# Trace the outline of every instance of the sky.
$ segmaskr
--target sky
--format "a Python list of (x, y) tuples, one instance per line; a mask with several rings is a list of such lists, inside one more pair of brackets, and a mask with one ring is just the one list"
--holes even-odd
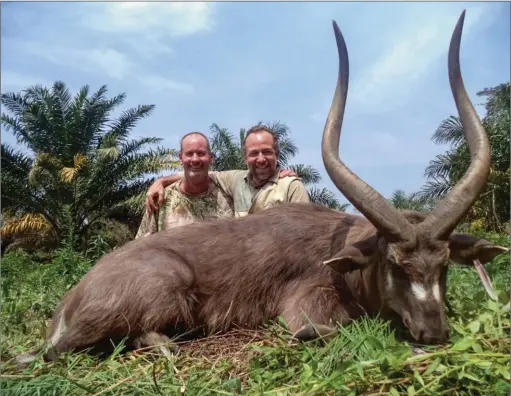
[[(106, 84), (111, 97), (125, 91), (127, 99), (119, 111), (142, 104), (155, 104), (153, 115), (137, 123), (131, 137), (154, 136), (163, 138), (163, 146), (177, 148), (180, 136), (191, 131), (209, 132), (211, 124), (216, 123), (237, 135), (240, 128), (248, 128), (258, 122), (280, 121), (287, 125), (300, 153), (291, 162), (311, 165), (319, 171), (323, 179), (319, 186), (333, 190), (342, 202), (346, 200), (329, 179), (321, 158), (321, 136), (337, 81), (338, 60), (332, 21), (336, 20), (345, 38), (350, 59), (350, 78), (347, 104), (340, 145), (340, 156), (350, 169), (385, 196), (400, 188), (408, 193), (419, 190), (424, 183), (423, 172), (429, 161), (449, 148), (431, 143), (431, 136), (442, 120), (457, 113), (448, 82), (447, 53), (452, 32), (463, 8), (466, 14), (461, 46), (461, 67), (466, 88), (480, 115), (484, 115), (483, 98), (475, 96), (478, 91), (508, 81), (510, 70), (510, 2), (435, 2), (349, 3), (315, 2), (131, 3), (34, 2), (1, 4), (1, 91), (17, 91), (33, 84), (52, 85), (55, 80), (63, 80), (74, 93), (87, 83), (93, 91)], [(16, 140), (8, 133), (2, 133), (2, 141), (15, 146)]]

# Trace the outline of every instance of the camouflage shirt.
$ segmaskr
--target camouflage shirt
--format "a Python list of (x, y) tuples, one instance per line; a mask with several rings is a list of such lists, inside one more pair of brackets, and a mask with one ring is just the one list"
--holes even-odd
[(151, 214), (145, 213), (138, 231), (135, 238), (149, 235), (164, 230), (190, 223), (194, 221), (215, 218), (231, 218), (234, 216), (232, 200), (214, 183), (210, 183), (208, 191), (200, 195), (192, 196), (182, 192), (180, 187), (182, 179), (165, 188), (165, 201), (158, 211)]

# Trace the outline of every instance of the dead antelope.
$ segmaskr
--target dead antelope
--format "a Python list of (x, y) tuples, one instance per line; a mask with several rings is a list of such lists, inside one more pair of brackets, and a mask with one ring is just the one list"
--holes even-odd
[(62, 300), (53, 316), (49, 344), (54, 346), (44, 355), (46, 360), (54, 360), (59, 353), (97, 346), (124, 338), (138, 346), (163, 340), (176, 329), (202, 327), (210, 332), (228, 330), (233, 324), (254, 328), (281, 315), (297, 339), (308, 339), (334, 332), (336, 323), (346, 324), (362, 315), (398, 316), (413, 338), (424, 343), (434, 343), (446, 340), (450, 337), (443, 308), (449, 260), (471, 267), (476, 259), (485, 264), (508, 249), (469, 235), (454, 233), (454, 228), (477, 198), (486, 181), (490, 166), (490, 151), (487, 136), (464, 88), (459, 65), (459, 51), (464, 16), (463, 12), (454, 31), (449, 50), (448, 61), (450, 83), (472, 156), (472, 162), (465, 176), (429, 215), (395, 210), (382, 196), (349, 170), (338, 157), (340, 136), (348, 86), (348, 55), (343, 36), (334, 20), (333, 24), (340, 62), (337, 86), (323, 134), (322, 156), (329, 175), (337, 187), (365, 217), (335, 211), (319, 205), (285, 204), (245, 218), (198, 222), (135, 240), (103, 257)]

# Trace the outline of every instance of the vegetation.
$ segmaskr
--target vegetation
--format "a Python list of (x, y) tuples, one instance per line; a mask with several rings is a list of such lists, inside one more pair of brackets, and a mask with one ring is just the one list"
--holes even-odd
[(395, 207), (399, 209), (420, 211), (421, 212), (428, 212), (433, 209), (436, 202), (436, 200), (431, 198), (422, 196), (417, 193), (406, 194), (403, 190), (396, 190), (388, 201)]
[[(138, 395), (173, 394), (192, 395), (215, 394), (330, 395), (407, 394), (504, 395), (510, 392), (510, 314), (509, 253), (485, 266), (498, 295), (498, 301), (489, 299), (474, 268), (451, 265), (448, 277), (448, 316), (452, 331), (451, 343), (425, 349), (420, 353), (397, 331), (380, 319), (365, 319), (340, 329), (336, 338), (330, 342), (291, 343), (284, 323), (277, 321), (258, 331), (235, 330), (227, 334), (181, 343), (181, 353), (168, 359), (154, 351), (136, 351), (121, 354), (122, 348), (103, 361), (84, 354), (64, 354), (58, 362), (49, 364), (36, 361), (24, 370), (15, 366), (12, 357), (40, 346), (44, 340), (51, 315), (60, 298), (89, 270), (96, 260), (112, 248), (130, 240), (138, 224), (137, 211), (142, 208), (143, 194), (151, 182), (149, 175), (176, 167), (174, 150), (159, 148), (147, 151), (141, 149), (159, 141), (153, 137), (129, 141), (129, 134), (139, 120), (149, 115), (154, 106), (141, 106), (126, 111), (111, 121), (112, 110), (123, 102), (125, 94), (107, 100), (105, 87), (90, 95), (87, 86), (72, 98), (63, 83), (57, 82), (50, 90), (37, 86), (28, 88), (21, 94), (2, 94), (2, 125), (28, 149), (27, 153), (2, 144), (2, 241), (23, 248), (9, 251), (2, 258), (0, 287), (2, 295), (0, 393), (7, 395)], [(511, 243), (506, 229), (509, 219), (509, 87), (508, 83), (480, 92), (487, 100), (484, 121), (492, 146), (492, 172), (487, 187), (462, 225), (473, 234), (504, 246)], [(428, 181), (421, 191), (410, 194), (397, 190), (388, 200), (396, 207), (427, 212), (461, 176), (468, 165), (468, 154), (457, 117), (451, 117), (441, 123), (432, 139), (452, 145), (446, 153), (434, 159), (425, 171)], [(275, 123), (270, 125), (279, 135), (282, 148), (281, 167), (295, 170), (307, 184), (313, 201), (335, 207), (333, 193), (314, 187), (320, 180), (317, 170), (304, 164), (292, 165), (291, 161), (298, 151), (285, 124)], [(217, 170), (245, 168), (240, 145), (246, 131), (241, 129), (239, 139), (213, 123), (211, 135)]]
[[(341, 204), (334, 194), (326, 188), (320, 189), (314, 186), (321, 181), (321, 177), (318, 171), (311, 166), (301, 164), (291, 165), (290, 160), (298, 154), (299, 149), (289, 136), (289, 128), (284, 124), (279, 122), (267, 123), (266, 126), (274, 132), (279, 142), (280, 154), (278, 165), (283, 169), (291, 169), (300, 177), (305, 185), (309, 187), (309, 195), (312, 202), (324, 205), (334, 209), (345, 211), (349, 204)], [(244, 159), (242, 147), (242, 143), (245, 137), (246, 130), (242, 128), (239, 133), (239, 138), (235, 138), (226, 128), (221, 128), (216, 124), (212, 124), (210, 131), (211, 144), (215, 159), (212, 169), (219, 171), (238, 169), (247, 169)], [(257, 125), (262, 125), (260, 121)]]
[(1, 143), (1, 177), (2, 203), (5, 219), (2, 229), (2, 238), (12, 238), (12, 246), (55, 248), (60, 245), (64, 237), (74, 238), (84, 248), (92, 231), (108, 219), (112, 221), (122, 219), (125, 223), (134, 217), (136, 223), (140, 217), (141, 201), (152, 180), (146, 177), (152, 173), (176, 168), (175, 150), (160, 148), (142, 152), (146, 145), (158, 143), (163, 139), (151, 137), (129, 140), (129, 134), (138, 121), (150, 115), (155, 105), (143, 105), (123, 111), (118, 119), (111, 119), (113, 110), (124, 102), (126, 95), (121, 94), (109, 99), (105, 85), (89, 96), (89, 86), (84, 86), (73, 98), (64, 83), (57, 81), (50, 90), (39, 85), (29, 87), (21, 93), (4, 93), (1, 97), (2, 106), (8, 111), (1, 116), (2, 126), (14, 135), (19, 143), (29, 149), (29, 155)]
[[(481, 229), (490, 229), (496, 231), (508, 230), (510, 214), (510, 83), (508, 82), (497, 86), (480, 91), (477, 95), (488, 98), (485, 105), (486, 114), (482, 121), (488, 135), (491, 148), (491, 171), (489, 179), (484, 190), (466, 218), (467, 222), (472, 222)], [(441, 198), (462, 178), (470, 163), (470, 155), (459, 117), (451, 116), (442, 122), (431, 138), (435, 143), (451, 145), (449, 149), (445, 154), (439, 155), (430, 162), (424, 173), (428, 180), (421, 190), (419, 196), (428, 199)]]

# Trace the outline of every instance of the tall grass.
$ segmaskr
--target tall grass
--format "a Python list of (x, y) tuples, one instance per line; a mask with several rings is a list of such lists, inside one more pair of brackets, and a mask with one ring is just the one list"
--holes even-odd
[[(93, 260), (65, 248), (57, 252), (49, 262), (41, 262), (41, 258), (20, 253), (7, 254), (2, 260), (2, 332), (1, 395), (202, 395), (308, 395), (312, 394), (343, 395), (379, 394), (432, 395), (445, 394), (474, 395), (478, 394), (499, 395), (510, 394), (509, 255), (504, 255), (487, 265), (487, 270), (499, 295), (498, 303), (488, 298), (474, 269), (451, 265), (448, 280), (448, 298), (451, 308), (448, 314), (452, 331), (451, 343), (447, 346), (427, 347), (424, 354), (413, 354), (411, 345), (399, 338), (386, 323), (378, 319), (362, 319), (339, 330), (338, 335), (331, 342), (316, 341), (305, 343), (293, 343), (283, 324), (277, 321), (258, 331), (235, 330), (227, 334), (187, 342), (182, 345), (179, 354), (168, 359), (155, 351), (138, 351), (121, 353), (122, 346), (110, 357), (101, 361), (85, 354), (66, 354), (56, 363), (47, 364), (37, 361), (23, 370), (16, 368), (12, 360), (13, 356), (40, 346), (46, 333), (48, 320), (59, 299), (92, 265)], [(506, 236), (485, 234), (486, 238), (506, 246), (510, 243)]]

